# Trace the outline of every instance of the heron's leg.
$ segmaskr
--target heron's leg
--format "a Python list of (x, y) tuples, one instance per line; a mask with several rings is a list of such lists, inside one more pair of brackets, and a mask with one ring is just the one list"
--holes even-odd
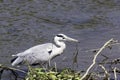
[(45, 71), (46, 73), (48, 69), (47, 65), (46, 67), (47, 62), (42, 62), (40, 63), (40, 67), (42, 67)]
[(50, 61), (51, 61), (50, 59), (48, 62), (48, 69), (51, 65)]

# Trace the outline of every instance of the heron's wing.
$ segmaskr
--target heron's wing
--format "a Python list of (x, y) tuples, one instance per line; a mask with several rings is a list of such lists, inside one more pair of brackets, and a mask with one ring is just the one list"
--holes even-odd
[(52, 51), (52, 50), (54, 46), (52, 43), (47, 43), (45, 44), (39, 45), (32, 47), (21, 53), (17, 54), (17, 56), (25, 57), (24, 58), (24, 59), (32, 63), (41, 61), (45, 61), (49, 60), (49, 56)]

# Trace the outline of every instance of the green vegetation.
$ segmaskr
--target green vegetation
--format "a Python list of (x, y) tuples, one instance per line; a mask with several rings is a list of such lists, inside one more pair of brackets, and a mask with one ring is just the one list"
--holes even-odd
[(60, 72), (52, 71), (54, 70), (46, 71), (42, 68), (30, 68), (27, 76), (25, 80), (80, 80), (80, 73), (75, 73), (73, 70), (69, 69), (65, 69)]

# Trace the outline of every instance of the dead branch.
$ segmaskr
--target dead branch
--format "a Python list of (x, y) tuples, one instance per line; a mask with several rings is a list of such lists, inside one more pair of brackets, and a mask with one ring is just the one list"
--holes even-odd
[(95, 54), (97, 55), (94, 55), (93, 62), (88, 68), (86, 72), (81, 78), (81, 80), (83, 80), (88, 74), (91, 68), (95, 65), (97, 56), (109, 45), (111, 45), (109, 44), (114, 42), (113, 38), (109, 40), (98, 50), (99, 51)]
[(115, 66), (114, 71), (114, 76), (115, 80), (117, 80), (117, 73), (116, 72), (117, 68)]

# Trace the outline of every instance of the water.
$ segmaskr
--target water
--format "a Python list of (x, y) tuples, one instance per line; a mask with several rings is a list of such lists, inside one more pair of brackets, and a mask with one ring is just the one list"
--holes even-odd
[[(0, 0), (0, 63), (3, 64), (10, 66), (11, 65), (10, 60), (12, 59), (11, 55), (16, 53), (21, 52), (37, 44), (39, 44), (49, 42), (53, 42), (53, 38), (56, 34), (61, 33), (63, 33), (71, 37), (78, 39), (80, 42), (78, 45), (79, 52), (78, 57), (78, 66), (77, 68), (75, 64), (75, 70), (86, 70), (88, 67), (92, 62), (93, 57), (94, 53), (90, 52), (86, 52), (87, 50), (99, 48), (108, 40), (112, 38), (119, 40), (120, 29), (119, 24), (120, 26), (120, 5), (119, 0), (91, 0), (87, 1), (81, 0), (66, 0), (58, 1), (60, 0), (55, 1), (49, 0)], [(69, 68), (73, 68), (73, 63), (72, 65), (73, 57), (73, 53), (75, 52), (76, 48), (76, 44), (74, 43), (68, 43), (67, 41), (67, 48), (62, 55), (56, 58), (52, 61), (54, 67), (54, 62), (56, 62), (58, 68), (63, 68), (67, 67)], [(106, 50), (101, 53), (105, 55), (111, 59), (114, 59), (119, 57), (120, 48), (118, 44), (117, 46), (114, 46), (112, 50)], [(99, 62), (104, 57), (100, 56), (99, 56), (97, 61)]]

